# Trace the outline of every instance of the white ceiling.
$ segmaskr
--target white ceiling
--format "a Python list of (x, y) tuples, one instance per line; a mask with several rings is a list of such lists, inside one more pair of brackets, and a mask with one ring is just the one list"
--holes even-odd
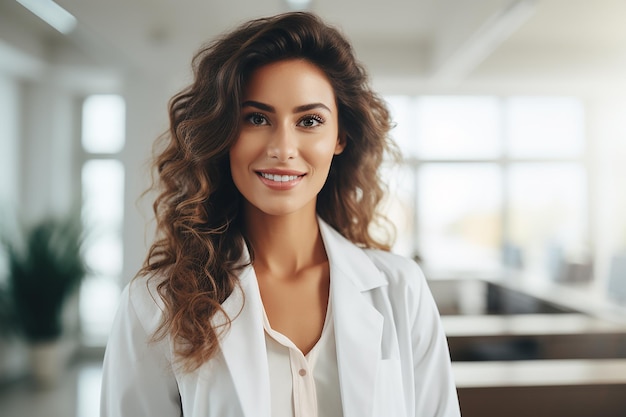
[[(370, 69), (377, 80), (390, 89), (403, 89), (409, 85), (433, 89), (475, 85), (542, 86), (592, 86), (606, 89), (626, 88), (626, 0), (313, 0), (310, 9), (341, 29), (353, 41), (358, 55)], [(49, 48), (49, 59), (62, 66), (71, 54), (61, 52), (69, 48), (79, 49), (95, 64), (137, 71), (169, 82), (187, 77), (189, 64), (194, 51), (205, 41), (247, 19), (288, 11), (286, 4), (281, 0), (63, 0), (56, 1), (78, 19), (79, 29), (67, 38), (42, 23), (13, 0), (0, 0), (0, 12), (5, 22), (10, 21), (42, 40)]]

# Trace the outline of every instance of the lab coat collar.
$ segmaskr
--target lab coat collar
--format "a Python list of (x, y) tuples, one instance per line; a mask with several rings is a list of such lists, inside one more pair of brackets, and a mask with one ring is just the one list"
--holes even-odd
[(320, 220), (320, 228), (329, 260), (331, 281), (331, 295), (333, 304), (337, 358), (343, 410), (345, 416), (372, 416), (377, 370), (377, 365), (380, 360), (383, 329), (383, 317), (362, 293), (387, 284), (385, 278), (364, 251), (350, 242), (327, 224)]
[(360, 291), (367, 291), (387, 284), (383, 275), (376, 267), (371, 259), (367, 256), (363, 250), (355, 245), (344, 237), (337, 231), (320, 218), (318, 218), (318, 223), (331, 269), (331, 279), (334, 272), (350, 279), (355, 287)]
[[(220, 344), (221, 350), (230, 373), (239, 398), (244, 417), (271, 417), (270, 409), (269, 372), (262, 317), (263, 308), (257, 281), (253, 268), (249, 265), (241, 273), (239, 277), (239, 284), (222, 305), (224, 312), (232, 321), (222, 337)], [(224, 320), (223, 315), (213, 319), (213, 325), (220, 324), (219, 319)], [(243, 259), (249, 259), (249, 254), (244, 245)]]
[[(377, 364), (381, 357), (381, 347), (383, 327), (383, 318), (362, 293), (386, 284), (384, 277), (367, 255), (322, 220), (318, 219), (322, 238), (329, 261), (331, 281), (331, 292), (339, 377), (344, 415), (357, 415), (367, 417), (372, 415)], [(222, 306), (225, 312), (232, 320), (229, 330), (222, 336), (221, 349), (237, 390), (244, 417), (270, 417), (269, 375), (266, 346), (262, 320), (263, 308), (256, 276), (252, 267), (248, 265), (240, 275), (240, 288), (236, 288)], [(244, 248), (243, 261), (249, 260), (249, 252)], [(214, 325), (219, 323), (219, 319), (214, 319)]]

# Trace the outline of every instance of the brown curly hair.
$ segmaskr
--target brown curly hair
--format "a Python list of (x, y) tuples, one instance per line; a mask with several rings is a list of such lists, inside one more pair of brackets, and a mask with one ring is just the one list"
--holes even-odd
[(385, 155), (398, 155), (389, 138), (390, 116), (385, 104), (370, 88), (365, 70), (356, 60), (351, 45), (338, 31), (311, 13), (295, 12), (250, 21), (202, 48), (193, 58), (194, 82), (172, 98), (169, 105), (170, 129), (161, 138), (164, 148), (155, 156), (156, 180), (153, 187), (159, 192), (153, 206), (156, 217), (157, 237), (139, 274), (159, 279), (158, 292), (165, 305), (164, 317), (154, 339), (171, 336), (175, 342), (176, 352), (186, 369), (193, 370), (212, 357), (218, 349), (220, 334), (226, 327), (213, 328), (210, 319), (222, 311), (221, 305), (236, 287), (245, 240), (242, 230), (242, 198), (230, 177), (229, 150), (237, 139), (241, 124), (240, 101), (247, 81), (254, 70), (266, 64), (290, 58), (305, 59), (323, 70), (334, 89), (338, 108), (339, 128), (346, 141), (344, 152), (334, 157), (328, 178), (317, 199), (317, 214), (348, 239), (361, 247), (389, 250), (389, 245), (372, 236), (370, 226), (385, 219), (375, 210), (385, 193), (378, 171)]

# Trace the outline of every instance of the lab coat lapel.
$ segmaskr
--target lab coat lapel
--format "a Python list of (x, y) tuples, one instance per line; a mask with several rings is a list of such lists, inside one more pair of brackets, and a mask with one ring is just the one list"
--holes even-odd
[[(262, 318), (262, 308), (259, 288), (253, 268), (249, 265), (240, 273), (240, 282), (241, 288), (236, 288), (222, 306), (228, 316), (233, 320), (228, 331), (224, 334), (221, 343), (221, 349), (235, 386), (243, 412), (244, 417), (270, 417), (269, 373)], [(244, 257), (249, 258), (246, 250)]]
[(383, 326), (383, 317), (371, 304), (363, 293), (386, 284), (382, 274), (362, 250), (356, 247), (320, 219), (320, 228), (329, 260), (331, 281), (331, 293), (333, 308), (338, 367), (344, 416), (372, 416), (377, 371), (377, 367), (381, 357), (381, 349)]
[[(329, 260), (331, 279), (331, 286), (338, 368), (344, 415), (372, 417), (378, 361), (380, 361), (383, 326), (383, 317), (368, 300), (365, 292), (387, 284), (382, 274), (365, 254), (319, 218), (320, 229)], [(249, 265), (240, 274), (240, 288), (236, 288), (222, 306), (227, 315), (233, 320), (228, 331), (222, 336), (221, 349), (232, 378), (245, 417), (270, 417), (269, 373), (262, 317), (262, 308), (259, 288), (253, 268)], [(248, 260), (249, 256), (246, 250), (242, 259)], [(219, 319), (215, 318), (214, 325), (219, 324)]]

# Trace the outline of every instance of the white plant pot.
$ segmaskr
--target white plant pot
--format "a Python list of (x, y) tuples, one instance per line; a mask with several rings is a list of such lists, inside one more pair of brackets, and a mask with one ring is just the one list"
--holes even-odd
[(59, 382), (65, 369), (65, 359), (61, 340), (55, 340), (47, 342), (43, 342), (32, 344), (30, 348), (31, 352), (32, 375), (37, 386), (41, 388), (50, 388), (56, 386)]

